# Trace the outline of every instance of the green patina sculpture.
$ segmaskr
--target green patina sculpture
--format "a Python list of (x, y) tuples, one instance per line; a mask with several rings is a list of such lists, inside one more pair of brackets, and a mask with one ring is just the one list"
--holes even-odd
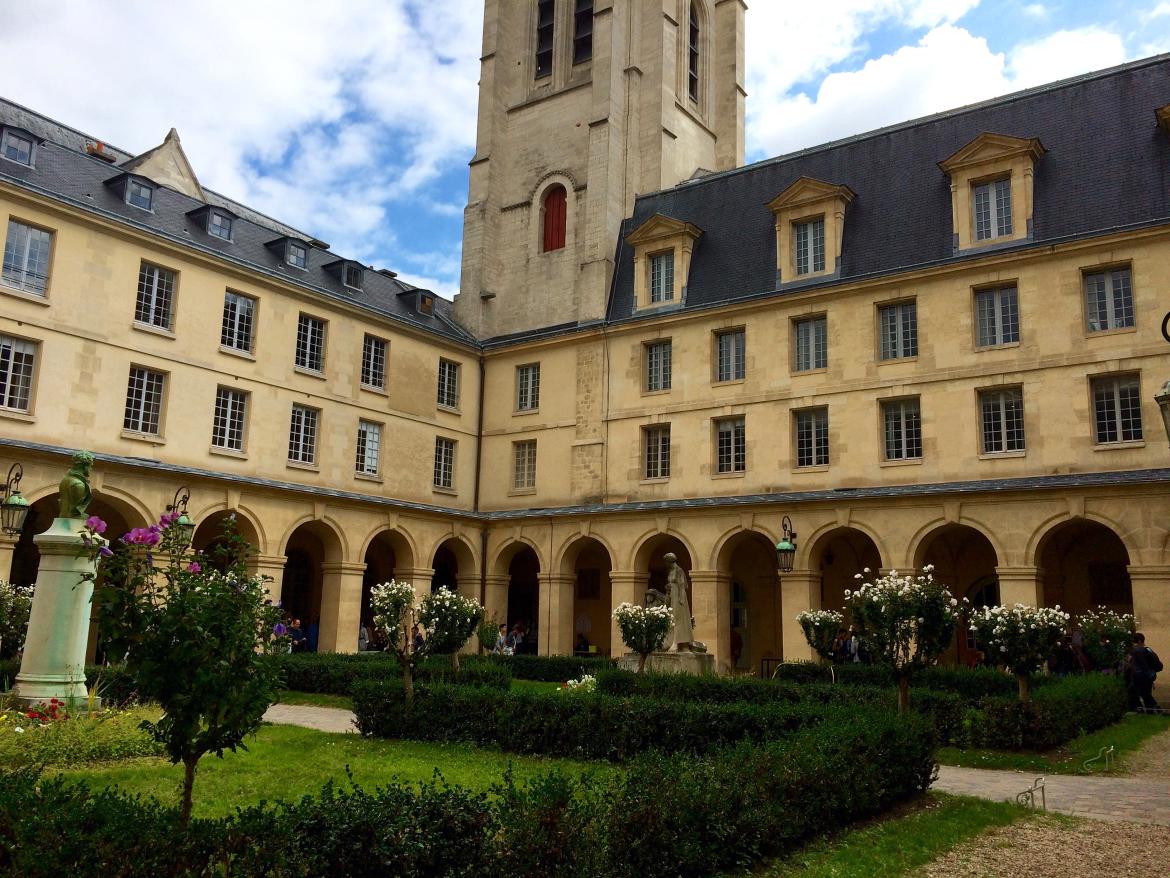
[(90, 473), (94, 460), (93, 453), (82, 451), (73, 455), (71, 467), (61, 482), (59, 488), (59, 517), (69, 519), (82, 519), (86, 517), (88, 507), (93, 497), (89, 482)]

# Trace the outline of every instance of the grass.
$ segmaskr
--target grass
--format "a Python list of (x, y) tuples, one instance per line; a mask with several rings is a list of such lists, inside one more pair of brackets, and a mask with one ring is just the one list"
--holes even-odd
[(914, 803), (867, 824), (815, 841), (793, 854), (769, 864), (753, 873), (758, 878), (900, 878), (929, 863), (952, 848), (991, 829), (1007, 825), (1028, 815), (1024, 808), (1011, 804), (932, 793)]
[[(317, 791), (329, 780), (345, 786), (347, 765), (357, 783), (369, 789), (395, 781), (415, 782), (432, 780), (437, 766), (447, 782), (483, 792), (500, 779), (510, 764), (518, 781), (558, 767), (571, 773), (616, 771), (610, 766), (562, 760), (522, 757), (465, 745), (365, 739), (353, 734), (330, 734), (292, 726), (265, 726), (248, 743), (249, 750), (225, 754), (223, 760), (210, 755), (200, 761), (195, 790), (195, 816), (214, 817), (231, 814), (235, 808), (277, 799), (292, 800)], [(182, 769), (160, 758), (145, 758), (63, 772), (71, 780), (85, 780), (93, 789), (117, 785), (130, 792), (153, 796), (165, 802), (177, 802)]]
[(1121, 722), (1081, 737), (1059, 748), (1041, 753), (1022, 753), (974, 749), (964, 750), (951, 747), (939, 749), (938, 759), (941, 764), (962, 767), (1026, 771), (1039, 774), (1105, 774), (1103, 763), (1097, 763), (1088, 769), (1083, 766), (1084, 761), (1097, 755), (1102, 747), (1115, 746), (1116, 762), (1108, 774), (1125, 774), (1124, 757), (1136, 750), (1151, 736), (1170, 730), (1170, 717), (1138, 714), (1128, 714)]
[(347, 695), (342, 695), (319, 693), (310, 693), (287, 690), (283, 690), (279, 692), (278, 703), (287, 705), (306, 706), (316, 706), (352, 710), (353, 706), (351, 697)]

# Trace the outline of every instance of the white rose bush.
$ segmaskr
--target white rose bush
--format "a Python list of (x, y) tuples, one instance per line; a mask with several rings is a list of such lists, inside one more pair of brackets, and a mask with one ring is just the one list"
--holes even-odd
[(428, 654), (451, 654), (454, 671), (459, 671), (459, 651), (471, 637), (483, 617), (484, 611), (477, 601), (454, 592), (443, 586), (437, 591), (424, 596), (419, 609), (418, 620), (427, 633), (425, 649)]
[(1079, 615), (1077, 623), (1083, 634), (1083, 648), (1095, 670), (1118, 669), (1132, 649), (1136, 623), (1134, 616), (1127, 614), (1121, 614), (1102, 606)]
[(899, 712), (907, 711), (909, 704), (909, 681), (915, 670), (936, 664), (939, 657), (950, 645), (966, 601), (960, 603), (947, 588), (933, 580), (933, 565), (926, 565), (920, 574), (904, 575), (895, 570), (871, 582), (864, 579), (868, 569), (854, 577), (863, 581), (856, 589), (845, 591), (845, 602), (860, 636), (874, 660), (892, 667), (897, 681)]
[(841, 613), (829, 610), (810, 610), (799, 613), (796, 618), (804, 634), (806, 640), (815, 653), (828, 661), (834, 660), (833, 649), (836, 636), (843, 626), (844, 618)]
[(31, 609), (33, 589), (22, 587), (0, 579), (0, 659), (14, 658), (20, 653), (23, 647)]
[(1052, 655), (1067, 629), (1070, 617), (1057, 606), (1053, 608), (1040, 608), (1017, 604), (1012, 607), (998, 606), (977, 608), (970, 616), (970, 629), (984, 651), (988, 663), (1005, 667), (1017, 677), (1020, 702), (1030, 702), (1029, 675), (1039, 669)]
[(638, 673), (643, 673), (647, 657), (662, 647), (668, 634), (674, 623), (673, 611), (668, 607), (662, 606), (646, 607), (623, 602), (613, 612), (613, 618), (617, 621), (622, 640), (628, 648), (639, 656)]

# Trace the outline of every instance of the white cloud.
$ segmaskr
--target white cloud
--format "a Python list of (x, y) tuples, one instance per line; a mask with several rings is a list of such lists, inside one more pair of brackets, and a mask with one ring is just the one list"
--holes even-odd
[(1155, 7), (1151, 9), (1142, 16), (1147, 20), (1170, 16), (1170, 2), (1164, 0)]
[(1045, 19), (1049, 14), (1049, 9), (1040, 3), (1032, 3), (1022, 7), (1021, 11), (1026, 15), (1035, 19)]
[(1120, 36), (1102, 28), (1093, 26), (1075, 30), (1061, 30), (1035, 42), (1018, 46), (1011, 52), (1008, 69), (1012, 87), (1024, 88), (1069, 77), (1089, 71), (1106, 68), (1123, 62), (1126, 58), (1125, 44)]

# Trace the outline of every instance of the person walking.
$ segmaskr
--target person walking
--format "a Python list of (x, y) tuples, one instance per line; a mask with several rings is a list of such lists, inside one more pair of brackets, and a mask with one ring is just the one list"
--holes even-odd
[(1130, 658), (1132, 679), (1138, 708), (1150, 711), (1158, 710), (1159, 706), (1151, 693), (1157, 674), (1163, 670), (1163, 665), (1156, 653), (1145, 644), (1145, 635), (1139, 632), (1134, 635), (1134, 645)]

